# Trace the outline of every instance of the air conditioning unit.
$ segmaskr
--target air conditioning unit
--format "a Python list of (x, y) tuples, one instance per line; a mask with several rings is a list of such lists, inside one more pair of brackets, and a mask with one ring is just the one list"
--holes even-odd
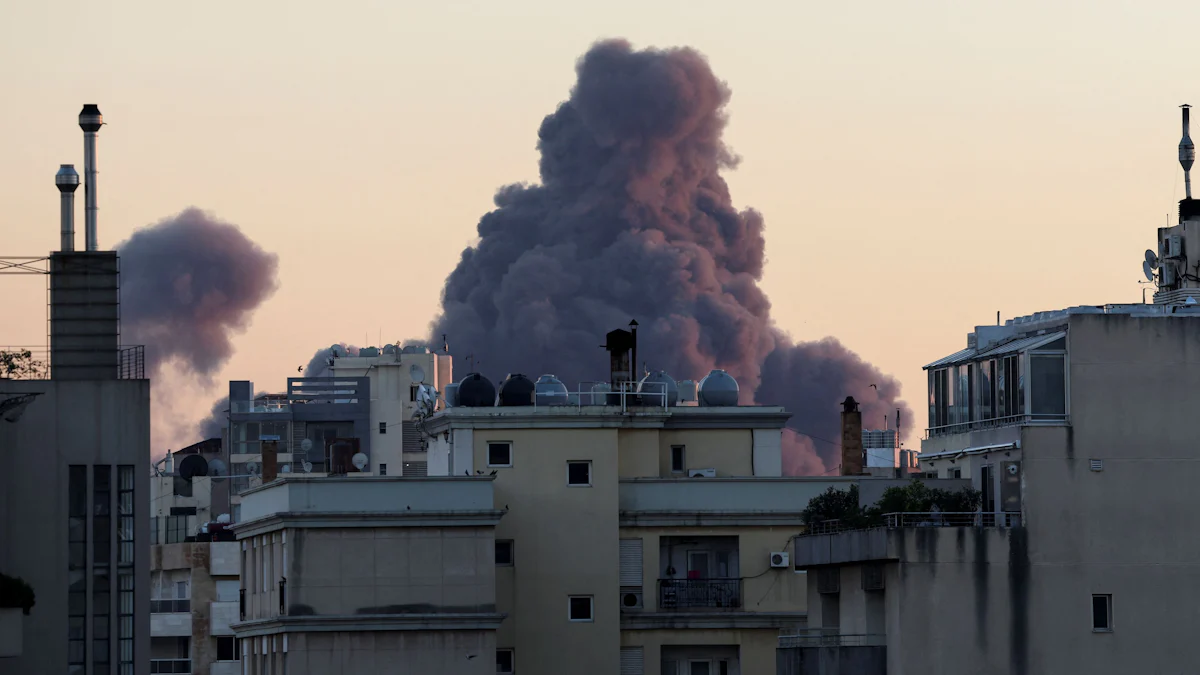
[(1172, 286), (1176, 284), (1177, 280), (1177, 271), (1174, 264), (1170, 262), (1163, 262), (1160, 268), (1159, 282), (1160, 286)]
[(643, 608), (643, 598), (641, 589), (622, 589), (621, 596), (621, 610), (626, 611), (639, 610)]
[(1171, 235), (1164, 241), (1167, 257), (1174, 258), (1182, 257), (1182, 239), (1180, 235)]
[(716, 470), (713, 468), (705, 468), (703, 469), (690, 469), (688, 473), (689, 477), (693, 478), (700, 477), (716, 477)]
[(770, 566), (773, 568), (785, 568), (789, 567), (789, 552), (770, 552)]

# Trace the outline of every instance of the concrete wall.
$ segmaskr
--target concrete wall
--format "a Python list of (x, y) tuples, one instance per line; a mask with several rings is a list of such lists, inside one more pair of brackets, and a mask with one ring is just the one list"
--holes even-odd
[(423, 675), (495, 675), (495, 633), (488, 631), (447, 631), (318, 632), (288, 634), (287, 675), (409, 675), (417, 672)]
[[(495, 505), (509, 511), (496, 528), (496, 539), (515, 539), (515, 566), (499, 580), (498, 596), (513, 604), (500, 610), (510, 612), (497, 633), (497, 647), (516, 647), (520, 672), (532, 675), (559, 673), (566, 653), (570, 655), (576, 673), (609, 675), (619, 669), (618, 544), (618, 429), (476, 429), (473, 436), (475, 466), (485, 467), (489, 441), (511, 441), (513, 467), (496, 469)], [(594, 622), (580, 623), (567, 621), (568, 597), (572, 595), (594, 595)], [(592, 487), (567, 487), (567, 460), (591, 460)]]
[(753, 476), (753, 436), (751, 429), (688, 429), (684, 430), (662, 430), (659, 435), (659, 476), (671, 476), (671, 446), (685, 445), (685, 469), (715, 468), (718, 476)]
[(338, 513), (353, 512), (374, 513), (396, 511), (400, 506), (417, 505), (421, 511), (446, 511), (489, 510), (493, 508), (491, 479), (487, 477), (366, 477), (293, 477), (246, 491), (242, 495), (242, 523), (278, 513)]
[(619, 508), (626, 512), (773, 512), (797, 514), (807, 507), (810, 500), (832, 486), (849, 488), (857, 479), (836, 477), (740, 478), (719, 478), (704, 478), (628, 479), (620, 481)]
[[(0, 456), (5, 464), (0, 476), (0, 571), (25, 579), (34, 588), (37, 603), (30, 616), (24, 618), (23, 656), (6, 661), (0, 671), (18, 673), (67, 672), (68, 528), (68, 465), (76, 464), (135, 465), (134, 522), (135, 552), (134, 569), (134, 662), (137, 675), (149, 672), (149, 470), (145, 467), (150, 455), (149, 429), (150, 413), (149, 380), (59, 381), (0, 380), (0, 394), (41, 392), (15, 423), (0, 421)], [(117, 663), (117, 639), (111, 639), (112, 663)], [(111, 624), (115, 632), (118, 622), (114, 610)]]

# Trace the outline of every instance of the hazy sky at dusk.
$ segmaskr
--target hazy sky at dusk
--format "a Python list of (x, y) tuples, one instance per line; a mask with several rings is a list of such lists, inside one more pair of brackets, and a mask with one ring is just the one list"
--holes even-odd
[[(320, 347), (340, 340), (373, 343), (422, 336), (437, 310), (440, 289), (499, 185), (537, 179), (536, 129), (569, 91), (576, 60), (596, 38), (625, 37), (637, 47), (689, 45), (702, 51), (733, 91), (727, 141), (743, 162), (726, 175), (736, 206), (760, 209), (766, 219), (768, 264), (764, 282), (777, 322), (800, 340), (832, 335), (904, 383), (905, 396), (919, 411), (924, 385), (920, 365), (962, 347), (971, 326), (1014, 315), (1078, 304), (1140, 301), (1141, 257), (1184, 189), (1176, 157), (1180, 103), (1200, 101), (1192, 26), (1200, 25), (1197, 3), (1071, 2), (532, 2), (291, 2), (235, 3), (9, 2), (0, 11), (0, 255), (41, 255), (57, 246), (58, 201), (52, 178), (60, 162), (82, 167), (82, 138), (75, 119), (82, 103), (99, 103), (107, 122), (99, 141), (101, 247), (111, 247), (135, 230), (192, 205), (213, 212), (280, 257), (280, 290), (261, 307), (218, 380), (249, 379), (273, 391)], [(45, 279), (2, 276), (0, 344), (46, 344)], [(182, 422), (201, 418), (217, 392), (194, 389), (172, 413)]]

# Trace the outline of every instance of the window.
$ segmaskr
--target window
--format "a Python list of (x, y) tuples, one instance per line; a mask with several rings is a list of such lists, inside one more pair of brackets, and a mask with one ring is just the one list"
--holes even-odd
[(184, 541), (186, 534), (187, 516), (169, 516), (167, 519), (167, 534), (166, 543), (180, 543)]
[(379, 425), (379, 433), (382, 434), (386, 434), (387, 432), (387, 424), (384, 422), (380, 422)]
[(495, 545), (495, 564), (498, 566), (512, 566), (514, 563), (514, 542), (511, 540), (496, 540)]
[(1108, 594), (1098, 594), (1092, 596), (1093, 632), (1112, 632), (1112, 611), (1111, 600), (1112, 596)]
[(379, 466), (379, 475), (384, 476), (388, 475), (387, 474), (387, 464), (382, 462)]
[(1034, 416), (1059, 417), (1066, 415), (1065, 372), (1065, 354), (1034, 354), (1030, 357), (1032, 412)]
[(685, 446), (679, 445), (671, 446), (671, 471), (674, 473), (683, 473), (685, 470)]
[(567, 461), (567, 482), (568, 486), (591, 486), (591, 481), (590, 471), (591, 465), (591, 461)]
[(418, 400), (418, 396), (419, 386), (417, 385), (411, 385), (410, 388), (410, 402), (415, 402)]
[(488, 467), (512, 467), (512, 444), (509, 442), (489, 442), (488, 447)]
[(571, 622), (589, 622), (593, 621), (593, 596), (569, 596), (568, 618)]
[(498, 648), (496, 651), (496, 673), (501, 674), (514, 673), (515, 666), (514, 649), (506, 649)]
[(217, 661), (236, 661), (240, 660), (240, 651), (238, 641), (235, 637), (229, 636), (217, 636)]
[(962, 471), (961, 467), (957, 467), (948, 471), (949, 476), (948, 477), (952, 478), (956, 478), (960, 479), (962, 476)]

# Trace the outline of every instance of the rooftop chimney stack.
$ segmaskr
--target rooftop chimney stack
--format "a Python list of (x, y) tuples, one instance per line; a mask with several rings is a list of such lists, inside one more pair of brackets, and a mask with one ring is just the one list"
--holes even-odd
[(60, 193), (60, 231), (61, 235), (60, 250), (64, 252), (73, 252), (75, 239), (74, 224), (74, 193), (79, 185), (79, 176), (72, 164), (62, 164), (54, 179)]
[(101, 112), (96, 104), (85, 104), (79, 115), (79, 126), (84, 132), (85, 215), (85, 250), (89, 252), (98, 250), (97, 227), (97, 190), (96, 141), (100, 128), (104, 124)]
[(843, 410), (841, 416), (842, 428), (841, 451), (841, 475), (848, 476), (862, 475), (864, 471), (864, 461), (862, 415), (858, 403), (852, 396), (848, 396), (843, 402)]

